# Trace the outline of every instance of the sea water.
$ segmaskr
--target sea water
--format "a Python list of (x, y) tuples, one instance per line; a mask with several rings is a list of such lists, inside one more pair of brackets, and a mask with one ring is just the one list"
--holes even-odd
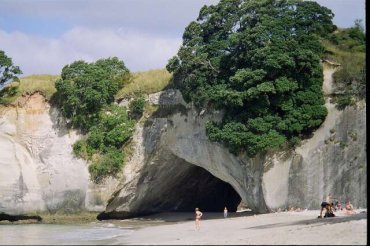
[(132, 231), (132, 229), (105, 223), (100, 224), (98, 223), (89, 223), (91, 224), (75, 225), (42, 224), (34, 224), (0, 225), (0, 245), (8, 244), (25, 245), (25, 244), (32, 245), (44, 244), (49, 245), (65, 244), (74, 245), (84, 245), (115, 244), (121, 244), (125, 237), (129, 235)]

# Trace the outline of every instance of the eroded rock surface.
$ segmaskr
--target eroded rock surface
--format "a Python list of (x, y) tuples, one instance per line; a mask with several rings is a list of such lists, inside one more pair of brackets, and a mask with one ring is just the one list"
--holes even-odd
[(74, 157), (72, 151), (72, 145), (79, 137), (73, 132), (66, 131), (56, 109), (50, 107), (41, 94), (36, 94), (25, 96), (19, 99), (16, 106), (2, 107), (0, 111), (0, 212), (18, 214), (41, 211), (48, 211), (52, 212), (61, 211), (95, 210), (99, 211), (103, 210), (110, 195), (116, 187), (117, 181), (108, 179), (105, 184), (97, 185), (89, 181), (89, 175), (86, 162)]

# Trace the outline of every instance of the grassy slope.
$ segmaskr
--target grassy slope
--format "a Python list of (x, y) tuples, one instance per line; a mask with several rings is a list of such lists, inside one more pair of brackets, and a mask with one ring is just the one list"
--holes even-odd
[[(29, 93), (40, 92), (49, 100), (56, 91), (55, 86), (55, 81), (61, 77), (58, 75), (47, 75), (32, 75), (20, 78), (20, 83), (14, 82), (0, 93), (0, 104), (9, 104), (14, 102), (21, 95)], [(131, 96), (138, 93), (143, 93), (148, 94), (158, 92), (164, 89), (169, 84), (172, 77), (170, 73), (165, 69), (155, 69), (157, 70), (152, 70), (141, 72), (132, 73), (132, 81), (117, 93), (116, 98), (123, 98), (127, 96)], [(14, 91), (15, 87), (19, 87), (17, 91)]]
[(48, 101), (56, 91), (55, 86), (55, 81), (61, 76), (55, 75), (48, 75), (42, 74), (44, 75), (32, 75), (20, 78), (20, 83), (14, 82), (3, 90), (0, 94), (0, 103), (5, 104), (10, 104), (14, 102), (18, 97), (24, 94), (30, 94), (35, 92), (39, 92), (45, 96)]
[(158, 92), (162, 90), (169, 84), (172, 77), (170, 73), (165, 69), (157, 69), (141, 72), (132, 73), (133, 77), (132, 81), (117, 93), (116, 98), (123, 98), (129, 96), (140, 93), (148, 94)]

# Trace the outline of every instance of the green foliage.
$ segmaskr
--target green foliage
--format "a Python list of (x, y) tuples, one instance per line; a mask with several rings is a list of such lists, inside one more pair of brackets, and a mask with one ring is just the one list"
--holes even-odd
[(87, 154), (87, 146), (86, 141), (82, 140), (78, 140), (78, 141), (74, 143), (73, 147), (73, 151), (76, 157), (80, 158), (87, 159), (88, 155)]
[(337, 28), (332, 23), (333, 13), (328, 9), (310, 1), (288, 0), (277, 1), (267, 0), (221, 0), (218, 5), (205, 6), (201, 9), (198, 18), (187, 26), (183, 35), (183, 43), (177, 55), (170, 59), (166, 67), (174, 75), (174, 85), (182, 91), (185, 100), (194, 102), (197, 107), (212, 105), (217, 108), (224, 109), (226, 113), (222, 122), (218, 124), (211, 122), (207, 125), (207, 132), (210, 139), (224, 143), (234, 154), (245, 150), (250, 157), (262, 151), (278, 147), (288, 142), (294, 145), (298, 143), (297, 139), (309, 134), (321, 124), (327, 113), (322, 92), (322, 71), (319, 58), (323, 55), (324, 48), (319, 41), (319, 36), (326, 36)]
[(342, 110), (346, 108), (347, 106), (351, 106), (355, 105), (355, 103), (354, 98), (350, 95), (337, 95), (339, 96), (336, 96), (334, 103), (335, 102), (338, 109)]
[(83, 61), (78, 61), (66, 66), (62, 70), (61, 78), (55, 84), (57, 91), (56, 100), (61, 109), (62, 114), (68, 119), (70, 126), (86, 130), (96, 123), (100, 110), (105, 106), (113, 102), (115, 94), (123, 87), (125, 81), (129, 79), (129, 72), (123, 62), (115, 58), (101, 59), (94, 63), (87, 63)]
[(19, 81), (17, 75), (22, 74), (22, 72), (18, 66), (14, 66), (11, 58), (6, 55), (4, 51), (0, 50), (0, 92), (4, 87), (8, 83), (12, 81)]
[(340, 29), (329, 35), (326, 39), (322, 40), (326, 50), (326, 58), (341, 64), (340, 68), (333, 74), (334, 81), (336, 82), (338, 88), (345, 91), (348, 94), (354, 94), (360, 98), (364, 98), (366, 94), (366, 56), (365, 52), (366, 42), (366, 38), (361, 20), (356, 20), (353, 27), (344, 29)]
[(140, 97), (136, 98), (130, 102), (129, 106), (130, 112), (132, 115), (138, 117), (136, 118), (140, 118), (142, 115), (144, 111), (145, 103), (145, 98), (142, 96), (138, 96)]
[(115, 148), (107, 150), (105, 154), (96, 160), (92, 162), (89, 167), (89, 171), (91, 176), (91, 178), (94, 182), (98, 183), (108, 176), (115, 176), (121, 169), (123, 165), (124, 157), (122, 150), (114, 149)]
[(101, 59), (93, 63), (87, 63), (83, 61), (77, 61), (64, 67), (62, 71), (61, 77), (56, 83), (57, 94), (55, 100), (60, 107), (63, 114), (69, 121), (69, 126), (81, 129), (87, 134), (87, 138), (76, 142), (73, 146), (73, 151), (77, 157), (86, 159), (90, 161), (89, 171), (94, 182), (99, 182), (108, 176), (115, 175), (122, 167), (124, 160), (124, 155), (122, 151), (123, 146), (128, 142), (134, 132), (135, 121), (129, 118), (126, 108), (120, 107), (112, 103), (116, 94), (130, 79), (130, 74), (123, 62), (115, 58)]
[(14, 85), (14, 82), (13, 85), (7, 86), (0, 91), (0, 104), (6, 104), (4, 105), (10, 104), (14, 101), (18, 94), (19, 89), (19, 85)]
[(366, 38), (362, 24), (362, 20), (356, 20), (353, 27), (343, 29), (339, 29), (339, 30), (328, 35), (327, 39), (329, 40), (340, 49), (342, 50), (356, 52), (365, 52)]
[(97, 124), (90, 128), (88, 136), (86, 140), (78, 140), (73, 146), (74, 153), (77, 157), (91, 160), (92, 162), (89, 168), (91, 176), (94, 181), (98, 182), (106, 176), (115, 174), (123, 164), (123, 159), (124, 161), (122, 150), (123, 145), (127, 143), (132, 136), (136, 122), (128, 117), (126, 109), (116, 105), (112, 105), (105, 108), (100, 112)]

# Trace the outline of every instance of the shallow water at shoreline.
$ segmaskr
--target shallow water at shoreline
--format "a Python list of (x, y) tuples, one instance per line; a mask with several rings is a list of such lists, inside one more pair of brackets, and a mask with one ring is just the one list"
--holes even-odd
[(90, 224), (74, 225), (42, 224), (6, 225), (0, 225), (0, 239), (1, 244), (15, 244), (19, 245), (24, 244), (32, 245), (41, 244), (53, 245), (58, 244), (80, 244), (92, 244), (96, 245), (101, 244), (114, 244), (119, 242), (114, 238), (128, 236), (133, 229), (121, 227), (110, 223), (88, 223)]
[[(125, 220), (116, 220), (98, 221), (87, 223), (55, 224), (31, 223), (33, 224), (0, 224), (0, 244), (11, 245), (38, 245), (42, 244), (53, 245), (61, 244), (68, 245), (88, 245), (111, 244), (122, 244), (125, 240), (135, 229), (159, 225), (172, 224), (193, 220), (193, 213), (185, 212), (170, 212), (168, 213), (163, 213)], [(223, 217), (223, 213), (204, 213), (204, 219), (218, 219)], [(245, 213), (230, 213), (230, 217), (236, 217), (246, 215)]]

